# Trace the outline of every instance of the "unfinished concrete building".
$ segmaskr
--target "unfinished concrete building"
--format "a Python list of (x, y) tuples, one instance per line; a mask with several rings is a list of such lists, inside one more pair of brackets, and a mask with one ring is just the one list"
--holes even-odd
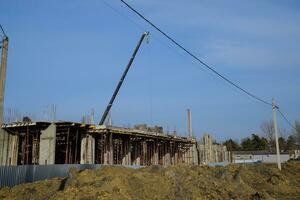
[(198, 164), (198, 157), (196, 151), (196, 143), (195, 139), (171, 135), (167, 135), (161, 132), (153, 132), (148, 130), (143, 130), (124, 128), (109, 126), (99, 126), (68, 122), (57, 122), (53, 123), (47, 122), (23, 122), (3, 125), (0, 134), (0, 165), (16, 165), (37, 164), (41, 165), (54, 164), (73, 164), (77, 163), (84, 164), (108, 164), (131, 165), (170, 165), (183, 164), (187, 165)]
[(230, 152), (228, 151), (227, 150), (226, 146), (219, 144), (214, 144), (213, 141), (212, 137), (208, 134), (204, 134), (201, 140), (199, 141), (198, 146), (199, 156), (199, 160), (200, 164), (207, 165), (205, 164), (213, 163), (226, 162), (230, 162)]

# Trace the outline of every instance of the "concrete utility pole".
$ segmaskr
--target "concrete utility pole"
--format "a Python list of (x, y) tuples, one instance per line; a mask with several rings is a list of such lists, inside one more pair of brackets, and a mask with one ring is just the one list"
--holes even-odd
[(5, 35), (2, 40), (2, 44), (1, 46), (2, 50), (1, 57), (0, 76), (0, 124), (1, 126), (3, 122), (4, 112), (4, 100), (5, 86), (6, 76), (7, 62), (8, 44), (8, 37)]
[(273, 118), (274, 125), (275, 137), (276, 147), (277, 159), (278, 169), (281, 170), (280, 152), (279, 148), (278, 133), (277, 126), (276, 113), (276, 109), (278, 109), (278, 105), (277, 107), (274, 99), (273, 97), (272, 102)]
[(191, 110), (189, 109), (187, 109), (188, 121), (188, 131), (189, 137), (192, 137), (192, 121)]

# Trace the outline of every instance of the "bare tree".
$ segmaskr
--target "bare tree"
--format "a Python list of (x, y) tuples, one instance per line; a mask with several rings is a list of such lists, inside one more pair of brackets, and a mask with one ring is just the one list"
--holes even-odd
[[(274, 124), (273, 120), (268, 120), (270, 121), (264, 121), (261, 125), (260, 127), (262, 131), (263, 135), (268, 141), (269, 150), (274, 151), (275, 151), (275, 133)], [(280, 138), (286, 139), (289, 135), (290, 134), (286, 129), (282, 128), (278, 128), (278, 133)], [(300, 131), (299, 133), (299, 143), (300, 141)], [(300, 130), (300, 122), (299, 124), (299, 132)]]
[(268, 120), (270, 121), (266, 121), (262, 123), (260, 128), (261, 128), (264, 137), (267, 138), (268, 142), (269, 150), (273, 150), (275, 149), (275, 145), (274, 126), (273, 120)]
[(298, 121), (296, 121), (295, 123), (295, 127), (296, 131), (295, 129), (294, 134), (297, 145), (300, 145), (300, 122)]
[(264, 135), (264, 138), (265, 136), (268, 140), (269, 141), (275, 140), (274, 139), (274, 125), (273, 120), (269, 120), (271, 121), (266, 121), (261, 124), (261, 129)]

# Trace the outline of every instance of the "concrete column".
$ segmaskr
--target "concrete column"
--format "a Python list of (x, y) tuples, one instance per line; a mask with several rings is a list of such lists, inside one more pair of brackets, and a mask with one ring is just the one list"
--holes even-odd
[(143, 142), (142, 144), (143, 152), (143, 156), (142, 154), (143, 158), (143, 162), (142, 165), (146, 166), (148, 162), (147, 159), (147, 149), (148, 151), (147, 146), (147, 142)]
[(81, 155), (80, 164), (94, 164), (95, 162), (95, 152), (94, 154), (95, 148), (95, 138), (93, 136), (89, 135), (86, 136), (88, 137), (82, 138), (81, 143)]
[(134, 159), (132, 161), (132, 165), (136, 165), (137, 153), (136, 143), (134, 142), (131, 144), (132, 148), (132, 152), (134, 156)]
[(55, 124), (51, 124), (48, 128), (42, 131), (41, 132), (40, 138), (39, 157), (39, 163), (40, 165), (55, 164), (55, 156), (56, 138), (56, 126)]
[(108, 147), (108, 138), (106, 137), (108, 137), (107, 133), (104, 137), (104, 151), (103, 156), (104, 156), (103, 160), (103, 164), (106, 164), (104, 165), (108, 164), (108, 150), (109, 152)]
[(104, 154), (104, 160), (103, 164), (113, 164), (113, 142), (112, 133), (108, 133), (105, 135), (105, 139)]
[(13, 165), (17, 165), (18, 155), (18, 145), (19, 137), (18, 135), (14, 135), (9, 133), (3, 129), (0, 129), (0, 165), (7, 166)]
[(140, 159), (141, 157), (141, 150), (140, 152), (141, 147), (140, 143), (136, 143), (136, 147), (137, 151), (136, 149), (137, 155), (136, 153), (137, 158), (136, 156), (136, 163), (135, 161), (136, 165), (141, 165)]
[(124, 140), (122, 146), (123, 144), (123, 150), (124, 148), (123, 152), (122, 159), (122, 165), (129, 165), (129, 140), (125, 139), (127, 140)]
[(192, 151), (193, 155), (193, 163), (194, 165), (198, 165), (199, 164), (198, 155), (197, 147), (196, 142), (195, 145), (194, 143), (192, 147), (193, 149), (193, 153)]
[(11, 135), (12, 140), (11, 145), (11, 157), (9, 158), (10, 164), (11, 165), (17, 165), (18, 163), (17, 164), (18, 160), (18, 152), (19, 136), (17, 135)]
[(177, 146), (175, 151), (174, 158), (174, 163), (175, 165), (178, 164), (178, 149)]
[(6, 165), (7, 157), (7, 151), (8, 137), (8, 133), (3, 129), (1, 129), (0, 132), (0, 165)]
[(183, 164), (186, 164), (186, 151), (184, 151), (183, 150), (182, 155)]
[(162, 154), (163, 166), (166, 166), (166, 143), (164, 142), (162, 146)]
[(169, 166), (171, 163), (170, 148), (170, 143), (166, 143), (165, 159), (165, 166)]
[(114, 152), (113, 145), (113, 135), (111, 132), (109, 135), (109, 164), (113, 165), (114, 164), (113, 161), (113, 152), (114, 154), (113, 150)]
[(159, 146), (157, 142), (155, 142), (155, 146), (154, 149), (155, 147), (154, 157), (155, 163), (153, 164), (158, 165), (159, 163), (159, 155), (158, 154), (159, 150)]
[(149, 147), (150, 147), (148, 151), (150, 154), (150, 165), (154, 165), (155, 163), (155, 145), (153, 140), (151, 143), (150, 141)]
[(132, 164), (131, 161), (131, 143), (129, 139), (128, 141), (128, 145), (127, 158), (127, 165), (131, 165)]
[(5, 88), (6, 76), (7, 62), (8, 44), (8, 37), (4, 36), (3, 40), (2, 41), (2, 49), (1, 58), (0, 75), (0, 124), (1, 126), (3, 122), (3, 118), (4, 112), (3, 113), (4, 104), (4, 98)]
[(191, 157), (192, 159), (191, 154), (191, 148), (189, 148), (187, 152), (187, 165), (190, 165), (191, 163)]

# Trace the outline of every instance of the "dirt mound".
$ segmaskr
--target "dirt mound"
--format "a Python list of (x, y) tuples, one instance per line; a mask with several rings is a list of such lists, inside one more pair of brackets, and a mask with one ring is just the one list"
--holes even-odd
[(268, 165), (264, 164), (254, 165), (230, 165), (226, 167), (174, 166), (164, 168), (160, 166), (154, 166), (138, 169), (132, 169), (121, 167), (113, 167), (109, 166), (96, 170), (86, 170), (79, 172), (75, 169), (71, 169), (69, 173), (69, 177), (58, 179), (59, 178), (32, 183), (19, 185), (12, 188), (4, 188), (0, 189), (0, 199), (79, 199), (83, 200), (102, 199), (112, 199), (119, 200), (134, 199), (138, 200), (145, 199), (181, 199), (186, 200), (191, 199), (195, 200), (216, 199), (268, 199), (300, 199), (300, 164), (292, 163), (283, 164), (283, 169), (280, 173), (274, 165)]

